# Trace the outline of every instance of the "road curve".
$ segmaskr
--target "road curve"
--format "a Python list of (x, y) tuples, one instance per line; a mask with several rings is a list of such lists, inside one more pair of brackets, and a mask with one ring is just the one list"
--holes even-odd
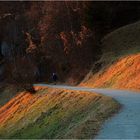
[(103, 94), (104, 95), (110, 96), (117, 100), (117, 101), (123, 105), (123, 107), (119, 113), (110, 119), (106, 121), (99, 133), (96, 139), (140, 139), (140, 94), (137, 92), (128, 91), (122, 90), (102, 89), (97, 89), (81, 87), (65, 86), (61, 85), (55, 85), (39, 84), (35, 84), (35, 85), (51, 87), (52, 88), (59, 88), (75, 90), (86, 91), (94, 92)]

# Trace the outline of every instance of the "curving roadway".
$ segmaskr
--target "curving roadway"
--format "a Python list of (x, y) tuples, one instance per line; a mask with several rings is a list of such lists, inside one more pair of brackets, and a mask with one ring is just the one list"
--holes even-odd
[(81, 87), (68, 86), (62, 85), (57, 85), (39, 84), (34, 84), (40, 86), (45, 86), (53, 88), (58, 88), (74, 90), (85, 91), (94, 92), (105, 95), (110, 96), (117, 100), (119, 103), (123, 105), (123, 108), (119, 111), (120, 112), (110, 119), (106, 121), (96, 138), (97, 139), (140, 139), (140, 94), (137, 92), (128, 91), (124, 90), (120, 90), (104, 89), (97, 89)]

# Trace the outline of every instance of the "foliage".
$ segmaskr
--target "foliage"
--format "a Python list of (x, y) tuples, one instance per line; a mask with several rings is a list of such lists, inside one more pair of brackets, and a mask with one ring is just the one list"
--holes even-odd
[(119, 107), (118, 103), (111, 98), (100, 95), (93, 93), (76, 91), (62, 90), (37, 87), (36, 86), (37, 93), (35, 95), (26, 92), (22, 92), (13, 98), (6, 104), (0, 109), (0, 138), (25, 138), (31, 139), (36, 138), (54, 138), (58, 139), (67, 138), (65, 139), (72, 138), (93, 138), (96, 134), (104, 120), (116, 111)]

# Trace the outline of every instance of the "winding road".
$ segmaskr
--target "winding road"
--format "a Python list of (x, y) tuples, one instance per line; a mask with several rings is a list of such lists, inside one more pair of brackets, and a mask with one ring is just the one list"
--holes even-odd
[(123, 107), (120, 111), (120, 112), (110, 119), (106, 121), (99, 133), (96, 139), (140, 139), (140, 93), (136, 92), (129, 91), (123, 90), (102, 89), (97, 89), (81, 87), (66, 86), (60, 85), (55, 85), (39, 84), (35, 84), (35, 85), (51, 87), (52, 88), (60, 88), (74, 90), (85, 91), (94, 92), (105, 95), (110, 96), (117, 100), (119, 103), (123, 105)]

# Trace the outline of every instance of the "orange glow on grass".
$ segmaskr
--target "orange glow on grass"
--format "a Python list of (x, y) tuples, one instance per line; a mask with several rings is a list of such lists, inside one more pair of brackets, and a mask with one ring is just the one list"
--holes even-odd
[(110, 87), (119, 88), (136, 89), (140, 89), (140, 58), (140, 54), (133, 54), (120, 59), (115, 63), (113, 64), (108, 68), (101, 73), (98, 73), (94, 75), (93, 76), (91, 79), (89, 79), (87, 83), (83, 84), (87, 86), (98, 87)]

